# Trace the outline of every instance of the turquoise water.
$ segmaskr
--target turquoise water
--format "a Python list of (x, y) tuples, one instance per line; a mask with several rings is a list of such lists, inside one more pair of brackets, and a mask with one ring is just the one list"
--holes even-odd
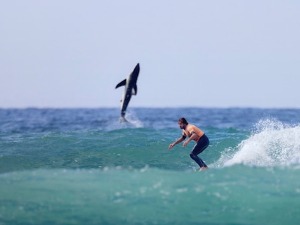
[[(191, 108), (155, 109), (137, 108), (129, 110), (128, 117), (130, 124), (119, 124), (119, 109), (0, 109), (0, 224), (209, 224), (231, 224), (235, 225), (262, 224), (299, 224), (300, 217), (300, 109), (213, 109)], [(197, 165), (188, 157), (193, 145), (189, 144), (185, 149), (179, 144), (169, 152), (168, 145), (181, 135), (176, 120), (183, 115), (191, 122), (202, 128), (210, 139), (212, 145), (200, 155), (209, 166), (209, 170), (196, 173)]]

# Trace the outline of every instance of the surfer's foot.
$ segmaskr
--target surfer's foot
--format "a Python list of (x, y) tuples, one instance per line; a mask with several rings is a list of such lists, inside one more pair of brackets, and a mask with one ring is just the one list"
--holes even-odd
[(203, 171), (208, 169), (208, 167), (201, 167), (200, 166), (199, 171)]

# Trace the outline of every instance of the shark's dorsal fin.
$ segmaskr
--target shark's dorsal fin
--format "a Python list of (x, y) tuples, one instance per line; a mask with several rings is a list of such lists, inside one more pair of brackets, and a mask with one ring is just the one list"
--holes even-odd
[(120, 86), (125, 86), (126, 84), (126, 79), (124, 79), (124, 80), (117, 84), (115, 88), (122, 87)]
[(137, 87), (136, 83), (133, 87), (132, 91), (132, 95), (137, 95)]

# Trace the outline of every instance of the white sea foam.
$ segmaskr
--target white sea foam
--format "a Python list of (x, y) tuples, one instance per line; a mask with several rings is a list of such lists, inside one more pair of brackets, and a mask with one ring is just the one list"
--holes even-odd
[(256, 125), (255, 130), (249, 138), (243, 141), (235, 148), (226, 149), (218, 163), (219, 166), (231, 166), (237, 164), (243, 164), (253, 166), (269, 167), (270, 166), (281, 166), (300, 165), (300, 125), (295, 125), (293, 126), (287, 125), (275, 120), (268, 119), (259, 121)]
[(129, 123), (134, 127), (136, 128), (140, 128), (144, 127), (143, 123), (137, 116), (133, 111), (129, 111), (127, 114), (127, 117), (126, 118)]
[(107, 130), (116, 130), (128, 128), (143, 128), (144, 126), (143, 122), (139, 119), (134, 111), (128, 111), (126, 114), (125, 120), (121, 119), (123, 118), (118, 118), (110, 124), (109, 123), (109, 127), (107, 127)]

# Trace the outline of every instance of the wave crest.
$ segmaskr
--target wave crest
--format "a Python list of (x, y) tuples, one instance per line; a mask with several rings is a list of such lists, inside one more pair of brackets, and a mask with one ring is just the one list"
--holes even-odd
[(252, 166), (266, 167), (300, 165), (300, 125), (295, 125), (293, 126), (284, 124), (276, 120), (268, 119), (266, 120), (262, 120), (257, 123), (254, 131), (248, 139), (242, 141), (237, 147), (226, 149), (218, 162), (218, 166), (230, 166), (238, 164), (242, 164)]

